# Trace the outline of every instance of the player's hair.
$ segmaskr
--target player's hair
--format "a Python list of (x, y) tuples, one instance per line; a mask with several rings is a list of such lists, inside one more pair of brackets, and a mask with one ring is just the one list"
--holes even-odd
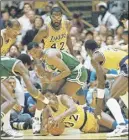
[(26, 54), (21, 54), (16, 58), (20, 60), (21, 60), (23, 64), (31, 65), (31, 61), (32, 63), (30, 56)]
[(35, 48), (39, 46), (38, 43), (34, 42), (30, 42), (27, 46), (29, 51), (30, 50), (33, 48)]
[(88, 49), (93, 51), (98, 48), (99, 48), (97, 43), (93, 40), (87, 40), (85, 43), (85, 49), (87, 50)]
[(53, 6), (51, 10), (51, 14), (52, 16), (53, 12), (60, 12), (62, 15), (62, 9), (60, 7), (56, 6), (54, 8)]
[(16, 26), (14, 27), (20, 27), (21, 26), (18, 20), (14, 19), (11, 20), (10, 20), (6, 23), (6, 27), (14, 28), (12, 27)]
[(85, 36), (90, 35), (94, 36), (93, 35), (93, 32), (92, 31), (88, 31), (85, 35)]

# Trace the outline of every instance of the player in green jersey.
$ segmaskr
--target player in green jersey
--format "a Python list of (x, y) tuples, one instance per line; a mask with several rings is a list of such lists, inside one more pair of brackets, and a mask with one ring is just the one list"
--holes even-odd
[(2, 117), (12, 108), (15, 103), (14, 99), (10, 96), (10, 92), (7, 87), (5, 87), (4, 83), (4, 79), (8, 78), (10, 76), (18, 76), (18, 75), (22, 77), (26, 85), (27, 89), (31, 95), (32, 96), (38, 100), (40, 100), (44, 105), (49, 103), (49, 100), (43, 96), (39, 90), (35, 88), (33, 84), (32, 84), (30, 80), (28, 71), (25, 66), (22, 62), (23, 61), (13, 58), (5, 57), (1, 57), (0, 65), (0, 69), (1, 85), (1, 96), (7, 101), (8, 101), (6, 105), (1, 108)]
[[(43, 51), (36, 42), (30, 42), (28, 46), (28, 50), (31, 55), (35, 61), (36, 62), (38, 63), (37, 67), (41, 72), (41, 68), (44, 73), (43, 74), (43, 79), (44, 83), (46, 83), (50, 84), (54, 82), (61, 81), (59, 80), (65, 79), (65, 83), (62, 88), (58, 94), (62, 93), (66, 94), (70, 96), (74, 95), (85, 83), (87, 79), (87, 71), (85, 67), (81, 64), (80, 63), (75, 57), (68, 53), (57, 49), (47, 49)], [(51, 78), (45, 75), (45, 77), (44, 78), (45, 71), (42, 66), (42, 62), (44, 62), (46, 68), (54, 72), (57, 71), (58, 74), (55, 76), (51, 77)]]

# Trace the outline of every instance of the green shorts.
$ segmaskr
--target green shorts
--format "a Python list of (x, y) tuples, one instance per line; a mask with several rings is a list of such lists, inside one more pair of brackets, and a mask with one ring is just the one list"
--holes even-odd
[(75, 68), (71, 73), (71, 75), (69, 75), (66, 79), (66, 80), (71, 82), (75, 82), (83, 86), (86, 82), (88, 78), (87, 70), (84, 66), (80, 64), (80, 65)]
[(1, 55), (0, 68), (0, 75), (1, 79), (5, 79), (9, 77), (10, 76), (18, 75), (14, 72), (14, 68), (17, 63), (21, 61), (20, 60), (13, 58), (3, 56), (5, 57), (2, 57)]

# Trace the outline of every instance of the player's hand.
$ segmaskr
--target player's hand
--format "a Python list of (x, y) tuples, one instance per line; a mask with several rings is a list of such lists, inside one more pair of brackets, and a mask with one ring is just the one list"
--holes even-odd
[(41, 135), (46, 136), (49, 134), (47, 127), (47, 125), (46, 125), (41, 129), (40, 133)]
[(54, 129), (54, 127), (58, 127), (60, 122), (62, 121), (62, 120), (61, 116), (58, 116), (50, 120), (52, 125), (51, 125)]
[(96, 108), (94, 112), (96, 119), (101, 120), (102, 116), (101, 118), (101, 110)]

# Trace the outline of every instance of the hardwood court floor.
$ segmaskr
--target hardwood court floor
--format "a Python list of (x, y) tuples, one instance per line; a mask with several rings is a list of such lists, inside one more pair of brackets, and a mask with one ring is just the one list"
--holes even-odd
[(24, 135), (24, 137), (18, 139), (32, 139), (30, 140), (37, 139), (39, 140), (44, 139), (100, 139), (98, 140), (103, 139), (114, 139), (118, 140), (119, 139), (124, 140), (122, 139), (127, 140), (128, 138), (128, 136), (123, 137), (107, 138), (106, 137), (106, 133), (100, 133), (96, 134), (98, 133), (94, 134), (91, 133), (87, 134), (82, 133), (78, 130), (74, 129), (66, 128), (64, 133), (60, 136), (54, 136), (50, 135), (46, 136), (35, 136), (32, 134), (32, 130), (29, 130), (23, 131)]

